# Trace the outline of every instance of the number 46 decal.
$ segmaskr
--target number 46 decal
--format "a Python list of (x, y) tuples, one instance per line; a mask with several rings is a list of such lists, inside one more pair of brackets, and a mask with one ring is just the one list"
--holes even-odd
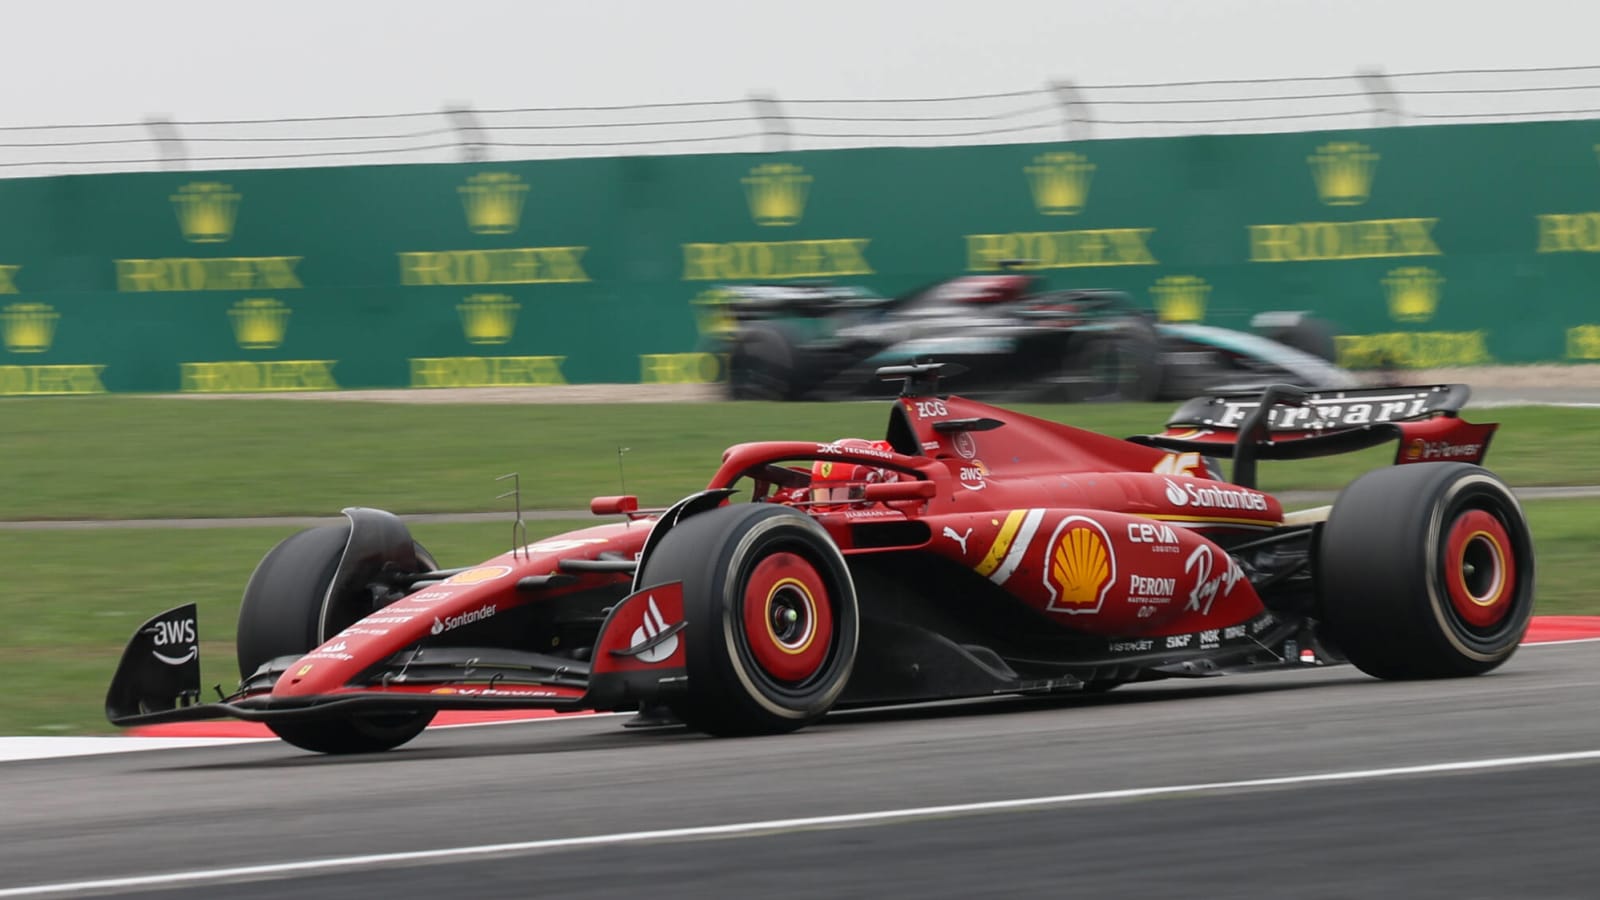
[(1203, 475), (1204, 469), (1200, 454), (1196, 452), (1186, 452), (1182, 453), (1167, 453), (1151, 470), (1156, 474), (1195, 476)]

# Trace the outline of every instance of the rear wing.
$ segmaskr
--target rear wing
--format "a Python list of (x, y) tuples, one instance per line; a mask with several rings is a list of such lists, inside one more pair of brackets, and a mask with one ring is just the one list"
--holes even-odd
[(1313, 391), (1277, 384), (1260, 391), (1199, 397), (1186, 402), (1170, 417), (1162, 433), (1129, 438), (1135, 443), (1210, 457), (1231, 457), (1235, 460), (1234, 481), (1243, 484), (1253, 482), (1256, 459), (1300, 459), (1351, 452), (1398, 439), (1395, 464), (1437, 461), (1482, 462), (1498, 423), (1473, 424), (1460, 419), (1458, 414), (1470, 396), (1470, 388), (1462, 383), (1435, 386)]

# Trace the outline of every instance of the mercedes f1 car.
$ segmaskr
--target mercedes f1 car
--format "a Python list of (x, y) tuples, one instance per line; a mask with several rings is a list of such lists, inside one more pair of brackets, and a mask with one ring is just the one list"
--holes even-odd
[[(1348, 662), (1381, 679), (1475, 676), (1501, 666), (1516, 650), (1533, 610), (1534, 549), (1519, 501), (1481, 462), (1497, 426), (1460, 420), (1466, 386), (1312, 393), (1286, 386), (1185, 402), (1161, 433), (1118, 439), (938, 392), (940, 363), (884, 369), (902, 385), (881, 440), (751, 442), (727, 448), (706, 487), (657, 512), (641, 510), (634, 496), (597, 497), (591, 510), (618, 520), (523, 545), (466, 568), (441, 568), (394, 515), (370, 508), (345, 509), (346, 522), (294, 534), (265, 555), (244, 590), (236, 634), (240, 686), (217, 702), (201, 702), (195, 604), (179, 606), (144, 623), (126, 649), (106, 697), (109, 719), (120, 726), (228, 716), (263, 722), (291, 745), (328, 753), (386, 750), (415, 737), (441, 709), (537, 708), (565, 711), (667, 707), (688, 726), (718, 735), (790, 732), (838, 708), (995, 695), (1103, 691), (1126, 683)], [(1372, 446), (1397, 440), (1396, 464), (1356, 478), (1330, 506), (1291, 512), (1254, 483), (1258, 460), (1307, 458)]]
[(1000, 401), (1146, 400), (1187, 397), (1227, 387), (1233, 389), (1282, 383), (1318, 389), (1359, 387), (1357, 377), (1333, 364), (1335, 342), (1329, 325), (1299, 312), (1262, 313), (1254, 318), (1255, 333), (1198, 324), (1160, 322), (1123, 292), (1103, 290), (1046, 291), (1040, 278), (1015, 273), (989, 276), (960, 276), (890, 299), (855, 288), (823, 285), (751, 285), (726, 288), (720, 319), (721, 343), (726, 353), (729, 395), (734, 399), (821, 400), (891, 396), (874, 374), (879, 367), (936, 360), (965, 365), (964, 394)]

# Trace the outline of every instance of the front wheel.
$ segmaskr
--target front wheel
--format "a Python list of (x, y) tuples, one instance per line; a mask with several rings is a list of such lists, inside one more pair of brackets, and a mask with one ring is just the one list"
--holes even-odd
[(1439, 678), (1482, 674), (1502, 665), (1514, 652), (1529, 625), (1534, 601), (1534, 558), (1530, 531), (1520, 506), (1508, 487), (1486, 469), (1463, 463), (1422, 463), (1371, 472), (1354, 481), (1338, 497), (1320, 538), (1318, 578), (1325, 630), (1350, 661), (1368, 674), (1387, 679)]
[(823, 717), (840, 695), (852, 671), (860, 627), (855, 591), (842, 554), (823, 529), (806, 514), (784, 506), (738, 504), (701, 513), (676, 525), (646, 560), (639, 584), (647, 587), (681, 580), (688, 631), (685, 646), (688, 679), (686, 693), (670, 701), (673, 712), (689, 726), (718, 736), (791, 732)]
[[(247, 586), (241, 602), (236, 641), (240, 677), (247, 678), (264, 663), (281, 656), (305, 654), (370, 611), (371, 597), (360, 591), (330, 597), (330, 590), (352, 530), (349, 523), (312, 528), (291, 536), (270, 550), (258, 565)], [(384, 751), (405, 743), (420, 734), (435, 714), (429, 709), (267, 722), (268, 727), (287, 743), (314, 752), (339, 754)], [(432, 568), (432, 558), (417, 546), (418, 558)]]

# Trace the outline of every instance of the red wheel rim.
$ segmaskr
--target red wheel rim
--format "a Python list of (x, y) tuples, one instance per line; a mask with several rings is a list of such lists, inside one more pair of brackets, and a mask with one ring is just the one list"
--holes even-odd
[(756, 662), (767, 675), (782, 683), (799, 684), (817, 673), (826, 661), (831, 647), (833, 624), (827, 585), (811, 561), (795, 553), (779, 552), (762, 559), (750, 573), (744, 588), (742, 618), (747, 643)]
[(1457, 517), (1449, 529), (1444, 562), (1445, 585), (1453, 607), (1463, 621), (1476, 628), (1488, 628), (1498, 624), (1510, 613), (1516, 586), (1516, 573), (1510, 537), (1500, 520), (1485, 510), (1472, 509)]

